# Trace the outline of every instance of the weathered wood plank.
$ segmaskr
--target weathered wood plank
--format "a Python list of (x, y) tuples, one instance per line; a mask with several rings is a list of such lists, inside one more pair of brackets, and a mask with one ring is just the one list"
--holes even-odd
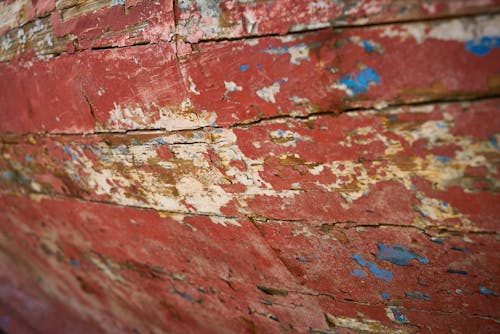
[[(22, 262), (19, 256), (11, 256), (19, 253), (19, 245), (4, 243), (4, 228), (0, 227), (1, 233), (0, 240), (0, 329), (5, 333), (27, 334), (40, 333), (52, 333), (69, 332), (77, 334), (92, 333), (100, 334), (104, 333), (97, 324), (96, 319), (82, 318), (80, 313), (76, 313), (65, 305), (66, 300), (55, 300), (40, 287), (50, 288), (50, 284), (42, 277), (32, 269), (40, 264)], [(8, 226), (5, 219), (0, 219), (0, 225), (4, 227)], [(6, 236), (8, 238), (19, 231), (11, 230)], [(7, 213), (4, 209), (4, 201), (0, 199), (3, 212)], [(20, 244), (27, 246), (24, 242)]]
[(427, 1), (413, 0), (348, 0), (338, 1), (266, 0), (234, 1), (228, 0), (179, 0), (177, 4), (176, 11), (177, 33), (184, 39), (192, 43), (204, 40), (273, 34), (284, 34), (291, 31), (299, 31), (322, 28), (332, 26), (359, 25), (387, 22), (414, 20), (455, 15), (471, 14), (498, 10), (500, 6), (500, 1), (492, 0), (487, 1), (461, 0), (451, 2), (440, 0)]
[(282, 38), (268, 38), (226, 43), (217, 42), (198, 44), (192, 54), (186, 57), (182, 66), (195, 108), (217, 113), (217, 124), (225, 125), (281, 115), (305, 115), (316, 112), (348, 109), (362, 107), (382, 107), (394, 104), (450, 98), (454, 99), (499, 93), (498, 76), (500, 69), (500, 49), (487, 46), (486, 36), (500, 36), (500, 16), (482, 17), (426, 23), (401, 24), (339, 31), (325, 30), (309, 34), (287, 36)]
[(174, 19), (172, 1), (141, 1), (129, 6), (119, 1), (105, 0), (107, 1), (88, 1), (54, 12), (49, 16), (41, 18), (10, 31), (0, 37), (0, 43), (2, 47), (0, 54), (0, 62), (10, 61), (19, 56), (30, 59), (33, 54), (40, 58), (50, 57), (65, 52), (71, 53), (75, 51), (113, 46), (125, 46), (143, 43), (157, 43), (161, 41), (168, 41), (172, 39)]
[(366, 224), (385, 222), (391, 224), (469, 231), (494, 231), (496, 227), (500, 156), (498, 145), (500, 124), (496, 115), (499, 109), (499, 99), (486, 102), (399, 108), (383, 112), (351, 112), (335, 117), (331, 115), (317, 116), (306, 119), (278, 119), (241, 128), (198, 131), (184, 131), (170, 134), (154, 133), (119, 135), (24, 137), (5, 138), (2, 145), (1, 180), (4, 189), (68, 196), (175, 212), (260, 217), (276, 219), (357, 221)]
[(83, 6), (73, 6), (51, 14), (51, 22), (54, 27), (54, 32), (56, 37), (71, 35), (71, 39), (75, 41), (77, 49), (85, 49), (94, 47), (113, 46), (124, 46), (147, 42), (155, 43), (161, 41), (168, 41), (172, 38), (174, 26), (173, 2), (168, 0), (154, 1), (145, 1), (141, 0), (127, 1), (106, 0), (104, 1), (86, 1)]
[(30, 54), (33, 53), (40, 59), (49, 58), (56, 54), (67, 51), (68, 44), (70, 41), (66, 38), (54, 37), (53, 28), (48, 17), (43, 19), (38, 19), (25, 25), (21, 28), (11, 30), (0, 37), (0, 41), (2, 48), (0, 55), (0, 61), (8, 61), (13, 59), (17, 56), (26, 52)]
[(46, 61), (39, 60), (21, 61), (0, 64), (0, 89), (11, 92), (0, 99), (0, 132), (54, 132), (73, 133), (138, 129), (186, 129), (212, 125), (226, 126), (282, 115), (304, 115), (324, 111), (341, 111), (346, 109), (435, 100), (469, 98), (499, 94), (500, 49), (493, 43), (499, 34), (500, 16), (481, 17), (335, 31), (327, 30), (281, 38), (269, 37), (250, 40), (199, 44), (192, 50), (188, 44), (161, 44), (85, 52), (57, 57)]
[(55, 0), (39, 0), (35, 1), (29, 0), (18, 0), (14, 1), (0, 1), (0, 35), (5, 33), (7, 31), (16, 28), (25, 24), (37, 17), (45, 15), (51, 12), (55, 7)]
[(500, 176), (500, 0), (347, 0), (343, 1), (295, 0), (10, 0), (0, 2), (0, 208), (0, 333), (46, 332), (105, 333), (372, 333), (499, 332), (500, 248), (498, 229)]
[[(468, 332), (480, 327), (486, 333), (498, 331), (499, 325), (493, 320), (498, 318), (497, 297), (500, 288), (497, 252), (500, 245), (495, 234), (438, 233), (432, 238), (434, 232), (401, 226), (387, 227), (374, 226), (356, 227), (356, 222), (343, 223), (313, 221), (295, 222), (286, 221), (256, 222), (257, 228), (246, 219), (176, 215), (67, 199), (51, 199), (40, 196), (3, 196), (0, 201), (3, 214), (0, 218), (0, 244), (3, 249), (17, 249), (21, 244), (23, 252), (7, 253), (18, 269), (24, 263), (29, 263), (31, 277), (39, 279), (33, 288), (42, 290), (47, 302), (63, 302), (70, 308), (61, 310), (62, 314), (76, 312), (103, 331), (141, 332), (158, 331), (193, 333), (220, 333), (221, 328), (228, 332), (253, 332), (280, 333), (283, 326), (297, 333), (348, 329), (373, 333), (400, 333), (429, 332), (441, 329)], [(51, 328), (49, 322), (36, 328)], [(394, 205), (394, 213), (400, 209)]]
[(49, 296), (67, 305), (68, 309), (78, 312), (82, 318), (94, 319), (104, 332), (148, 332), (199, 333), (242, 332), (255, 326), (260, 332), (279, 333), (279, 327), (293, 328), (298, 332), (306, 332), (308, 327), (325, 328), (326, 324), (321, 309), (313, 296), (294, 294), (283, 296), (268, 296), (256, 287), (273, 282), (288, 291), (302, 291), (294, 278), (280, 262), (255, 227), (246, 219), (229, 219), (175, 215), (170, 216), (155, 212), (72, 200), (2, 196), (0, 206), (4, 213), (0, 219), (0, 245), (11, 250), (23, 244), (23, 252), (12, 254), (14, 261), (30, 263), (33, 277), (40, 277), (42, 284), (38, 284)]
[[(323, 222), (276, 222), (259, 224), (265, 239), (271, 244), (287, 267), (300, 281), (305, 287), (320, 294), (333, 295), (339, 300), (350, 299), (370, 305), (378, 305), (386, 310), (389, 319), (402, 323), (412, 323), (410, 314), (405, 321), (405, 309), (414, 310), (427, 309), (445, 313), (471, 315), (487, 315), (494, 319), (499, 319), (498, 299), (487, 293), (485, 289), (497, 292), (500, 288), (499, 271), (497, 254), (500, 250), (500, 244), (495, 235), (464, 235), (442, 234), (440, 238), (431, 239), (419, 230), (402, 226), (382, 227), (374, 226), (356, 227), (356, 222), (337, 223), (331, 220)], [(402, 315), (401, 319), (397, 317), (399, 311)], [(399, 211), (395, 205), (394, 212)]]
[[(2, 128), (2, 132), (28, 132), (51, 131), (74, 133), (90, 132), (96, 128), (112, 129), (151, 128), (170, 128), (189, 127), (189, 117), (192, 117), (191, 126), (196, 127), (207, 124), (190, 115), (190, 106), (185, 93), (183, 97), (184, 85), (176, 63), (174, 50), (169, 43), (130, 48), (83, 52), (72, 56), (66, 55), (47, 61), (22, 62), (15, 64), (1, 64), (0, 86), (3, 90), (13, 92), (9, 95), (4, 95), (0, 101)], [(180, 119), (180, 123), (176, 125), (175, 119)]]
[[(218, 0), (202, 1), (192, 0), (175, 2), (166, 0), (158, 1), (135, 0), (129, 1), (104, 0), (80, 1), (57, 1), (54, 8), (54, 0), (33, 2), (27, 1), (15, 1), (0, 9), (0, 14), (6, 17), (0, 20), (0, 34), (12, 28), (8, 33), (0, 37), (1, 48), (0, 61), (9, 61), (18, 56), (30, 57), (33, 53), (39, 57), (99, 47), (118, 46), (126, 46), (142, 43), (155, 43), (161, 41), (171, 41), (174, 37), (192, 43), (202, 40), (207, 40), (277, 34), (336, 26), (382, 23), (494, 12), (500, 10), (500, 0), (484, 0), (479, 2), (471, 0), (449, 1), (437, 0), (424, 3), (419, 0), (391, 1), (387, 0), (313, 1), (285, 1), (281, 0), (253, 1), (225, 1)], [(48, 28), (34, 35), (30, 34), (30, 29), (35, 23)], [(50, 41), (61, 45), (55, 49)], [(45, 15), (34, 22), (34, 17)], [(285, 7), (288, 15), (282, 15)]]

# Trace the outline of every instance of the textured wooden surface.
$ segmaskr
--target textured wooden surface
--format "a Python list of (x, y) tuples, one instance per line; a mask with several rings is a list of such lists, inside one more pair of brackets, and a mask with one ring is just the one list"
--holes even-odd
[(0, 316), (0, 329), (7, 333), (495, 333), (500, 332), (499, 190), (500, 186), (500, 1), (419, 1), (351, 0), (339, 1), (218, 1), (214, 0), (144, 1), (15, 0), (0, 3)]

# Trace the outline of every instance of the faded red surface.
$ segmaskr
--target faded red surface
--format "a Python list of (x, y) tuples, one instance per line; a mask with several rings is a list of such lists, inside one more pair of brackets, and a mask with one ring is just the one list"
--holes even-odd
[(498, 232), (500, 168), (500, 18), (498, 1), (386, 1), (382, 0), (314, 1), (83, 1), (15, 1), (0, 3), (0, 248), (0, 330), (7, 333), (497, 333), (500, 329), (500, 273)]

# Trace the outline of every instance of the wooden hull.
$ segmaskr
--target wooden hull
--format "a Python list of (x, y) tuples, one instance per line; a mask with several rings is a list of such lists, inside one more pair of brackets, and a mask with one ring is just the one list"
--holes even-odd
[(0, 295), (0, 329), (7, 333), (495, 333), (500, 331), (500, 248), (499, 237), (500, 195), (500, 1), (390, 1), (380, 0), (156, 1), (16, 1), (0, 3)]

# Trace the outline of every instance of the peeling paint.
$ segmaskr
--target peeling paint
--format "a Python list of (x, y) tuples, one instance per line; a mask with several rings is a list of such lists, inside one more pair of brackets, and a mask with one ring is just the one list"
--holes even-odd
[(287, 78), (284, 78), (279, 81), (275, 82), (270, 86), (266, 87), (264, 87), (256, 91), (257, 96), (264, 100), (264, 101), (272, 103), (276, 103), (276, 98), (275, 100), (276, 95), (280, 92), (280, 88), (281, 84), (287, 82)]

